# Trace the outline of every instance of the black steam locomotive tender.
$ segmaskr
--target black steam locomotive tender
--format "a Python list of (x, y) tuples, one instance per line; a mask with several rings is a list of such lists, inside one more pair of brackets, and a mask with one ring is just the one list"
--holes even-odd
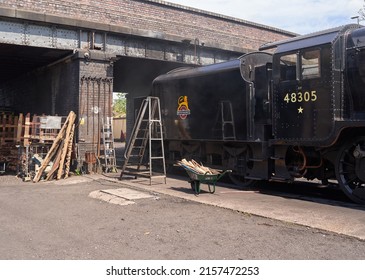
[(333, 183), (338, 185), (352, 201), (365, 205), (365, 28), (355, 25), (347, 25), (340, 27), (265, 45), (257, 52), (249, 53), (235, 60), (196, 68), (180, 68), (158, 77), (153, 82), (152, 95), (160, 97), (165, 137), (166, 156), (168, 161), (172, 162), (182, 158), (194, 158), (217, 168), (234, 170), (229, 175), (232, 181), (242, 187), (248, 187), (261, 180), (291, 182), (299, 178), (305, 178), (309, 180), (321, 180), (323, 184)]

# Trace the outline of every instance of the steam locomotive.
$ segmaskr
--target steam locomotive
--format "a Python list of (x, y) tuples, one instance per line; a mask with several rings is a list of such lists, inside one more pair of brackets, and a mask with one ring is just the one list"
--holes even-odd
[(336, 183), (352, 201), (365, 205), (365, 28), (355, 25), (344, 26), (264, 45), (256, 52), (246, 54), (235, 60), (196, 68), (180, 68), (158, 77), (153, 82), (152, 95), (160, 98), (167, 160), (173, 162), (182, 158), (193, 158), (211, 166), (223, 169), (231, 169), (230, 179), (244, 189), (261, 180), (291, 182), (299, 178), (320, 180), (323, 184)]

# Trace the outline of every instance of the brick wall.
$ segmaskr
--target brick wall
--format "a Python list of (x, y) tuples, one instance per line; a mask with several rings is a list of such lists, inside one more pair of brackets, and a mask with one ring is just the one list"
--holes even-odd
[(103, 120), (112, 115), (111, 109), (113, 86), (113, 66), (107, 61), (98, 60), (87, 62), (83, 59), (79, 59), (80, 73), (79, 108), (78, 116), (80, 121), (79, 132), (79, 139), (81, 142), (94, 143), (98, 143), (99, 131), (102, 127)]
[(158, 33), (162, 36), (165, 34), (193, 40), (198, 37), (200, 43), (204, 43), (207, 46), (219, 44), (223, 46), (238, 47), (248, 49), (256, 49), (264, 43), (278, 40), (286, 38), (292, 34), (281, 30), (264, 26), (249, 22), (181, 6), (156, 0), (142, 1), (144, 0), (84, 0), (78, 1), (56, 0), (2, 0), (0, 6), (14, 9), (31, 11), (39, 13), (79, 19), (124, 27), (134, 29), (143, 30), (147, 30)]

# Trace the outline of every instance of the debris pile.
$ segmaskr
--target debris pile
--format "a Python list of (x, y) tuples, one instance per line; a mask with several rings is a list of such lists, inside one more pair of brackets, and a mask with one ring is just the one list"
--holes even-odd
[(34, 170), (36, 164), (31, 159), (34, 154), (44, 157), (53, 141), (57, 136), (66, 117), (62, 116), (31, 115), (30, 113), (25, 114), (21, 113), (17, 115), (13, 112), (9, 111), (0, 111), (0, 174), (3, 174), (9, 171), (17, 173), (17, 176), (29, 179), (35, 175)]
[(202, 164), (197, 163), (195, 160), (187, 161), (186, 159), (182, 159), (182, 160), (177, 162), (178, 165), (195, 172), (195, 173), (202, 174), (210, 174), (210, 175), (214, 174), (218, 174), (220, 173), (218, 170), (207, 167)]
[(16, 171), (19, 163), (19, 149), (14, 145), (6, 143), (7, 144), (1, 145), (0, 146), (0, 170), (5, 172), (5, 164), (7, 169), (12, 171)]
[(38, 160), (40, 165), (39, 169), (36, 172), (33, 182), (38, 182), (42, 177), (45, 173), (45, 180), (52, 180), (55, 176), (59, 181), (59, 179), (68, 177), (70, 168), (72, 147), (73, 145), (73, 139), (75, 127), (76, 114), (72, 111), (71, 111), (48, 152), (44, 159), (40, 158), (35, 158), (32, 160)]

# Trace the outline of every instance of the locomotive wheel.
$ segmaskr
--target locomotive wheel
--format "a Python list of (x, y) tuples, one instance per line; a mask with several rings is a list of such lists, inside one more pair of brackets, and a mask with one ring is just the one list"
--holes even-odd
[(244, 152), (236, 157), (231, 157), (230, 161), (234, 161), (234, 165), (232, 169), (232, 172), (228, 173), (228, 175), (231, 181), (237, 186), (241, 189), (248, 189), (256, 184), (256, 180), (247, 179), (245, 178), (245, 174), (247, 169), (252, 169), (253, 165), (253, 162), (249, 161), (250, 154), (251, 150), (249, 148)]
[(336, 176), (340, 187), (345, 194), (353, 201), (361, 204), (365, 204), (365, 137), (359, 137), (353, 141), (349, 142), (343, 145), (340, 150), (336, 162)]

